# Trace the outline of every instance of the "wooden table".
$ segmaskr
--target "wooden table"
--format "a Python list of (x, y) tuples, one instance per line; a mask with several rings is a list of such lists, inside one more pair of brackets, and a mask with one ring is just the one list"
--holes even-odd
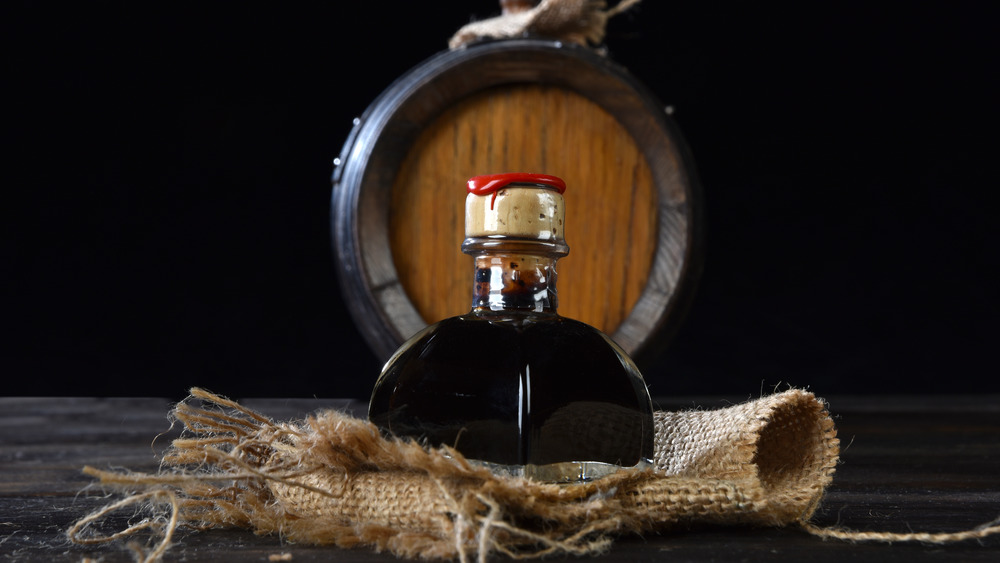
[[(1000, 516), (1000, 396), (911, 396), (827, 397), (842, 441), (841, 461), (832, 486), (814, 520), (819, 525), (840, 525), (859, 530), (947, 532), (973, 528)], [(37, 561), (96, 559), (109, 562), (133, 560), (121, 544), (87, 547), (70, 544), (64, 533), (74, 521), (111, 501), (79, 469), (84, 465), (152, 471), (158, 466), (157, 457), (176, 430), (153, 442), (154, 437), (168, 430), (168, 400), (151, 398), (0, 398), (0, 559)], [(838, 561), (1000, 561), (1000, 536), (946, 545), (853, 543), (815, 538), (798, 529), (765, 529), (698, 527), (641, 538), (621, 538), (610, 552), (595, 559), (614, 561)], [(283, 543), (279, 537), (259, 537), (242, 528), (200, 532), (182, 532), (166, 555), (165, 561), (268, 561), (270, 556), (291, 556), (291, 561), (397, 561), (392, 555)], [(299, 418), (319, 408), (332, 407), (364, 412), (358, 402), (286, 399), (250, 399), (241, 402), (276, 419)], [(718, 396), (659, 401), (659, 408), (718, 407), (733, 403)]]

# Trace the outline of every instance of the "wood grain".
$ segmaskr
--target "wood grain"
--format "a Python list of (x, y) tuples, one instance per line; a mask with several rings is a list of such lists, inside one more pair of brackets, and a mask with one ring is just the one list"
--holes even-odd
[(419, 312), (428, 323), (470, 310), (472, 261), (458, 250), (464, 237), (465, 180), (473, 175), (514, 171), (541, 172), (558, 176), (567, 181), (567, 239), (572, 251), (559, 262), (560, 313), (612, 333), (635, 305), (647, 281), (656, 244), (657, 196), (648, 165), (632, 138), (610, 114), (586, 98), (562, 88), (537, 85), (521, 85), (481, 92), (444, 112), (418, 138), (403, 163), (394, 185), (389, 225), (392, 252), (399, 279)]

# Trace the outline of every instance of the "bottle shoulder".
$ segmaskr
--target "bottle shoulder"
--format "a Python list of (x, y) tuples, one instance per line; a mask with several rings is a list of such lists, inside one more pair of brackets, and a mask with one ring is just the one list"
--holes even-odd
[(478, 337), (483, 345), (489, 345), (493, 339), (514, 339), (520, 342), (532, 341), (545, 342), (557, 342), (562, 347), (571, 346), (576, 343), (582, 346), (593, 345), (606, 345), (619, 355), (628, 356), (607, 334), (587, 323), (553, 313), (491, 312), (473, 312), (444, 319), (430, 325), (410, 338), (402, 349), (436, 338), (440, 338), (451, 335), (462, 335), (465, 342), (470, 344), (475, 342)]
[(607, 335), (593, 326), (577, 320), (551, 313), (472, 312), (467, 314), (445, 319), (430, 325), (407, 341), (386, 364), (386, 368), (417, 358), (423, 363), (461, 363), (466, 365), (505, 364), (526, 364), (549, 365), (553, 362), (580, 367), (604, 365), (605, 370), (622, 369), (640, 377), (639, 370), (625, 352)]
[(487, 311), (475, 311), (446, 319), (433, 324), (434, 329), (445, 327), (449, 328), (466, 327), (473, 323), (487, 323), (503, 328), (511, 328), (524, 330), (535, 327), (544, 327), (550, 330), (569, 330), (579, 333), (595, 333), (605, 335), (602, 331), (584, 322), (552, 312), (520, 311)]

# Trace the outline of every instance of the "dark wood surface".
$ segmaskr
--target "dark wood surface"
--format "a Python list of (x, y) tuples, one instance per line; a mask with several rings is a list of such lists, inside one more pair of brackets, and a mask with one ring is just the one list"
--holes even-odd
[[(835, 397), (828, 399), (842, 442), (842, 457), (833, 484), (814, 520), (819, 525), (840, 525), (858, 530), (947, 532), (973, 528), (1000, 516), (1000, 395), (975, 396), (897, 396)], [(72, 523), (111, 500), (80, 471), (82, 465), (155, 471), (159, 453), (176, 433), (167, 420), (169, 401), (151, 398), (0, 398), (0, 559), (24, 561), (79, 561), (87, 557), (104, 561), (132, 561), (132, 555), (120, 544), (84, 548), (69, 543), (64, 534)], [(620, 561), (1000, 561), (1000, 536), (948, 545), (853, 543), (815, 538), (800, 530), (704, 527), (676, 530), (642, 538), (623, 538), (597, 560)], [(201, 532), (181, 532), (165, 561), (267, 561), (270, 556), (290, 554), (293, 561), (396, 561), (394, 557), (365, 550), (346, 550), (289, 544), (274, 536), (259, 537), (242, 528)], [(277, 419), (300, 418), (323, 407), (358, 409), (358, 402), (321, 400), (251, 399), (242, 402)], [(661, 408), (722, 407), (734, 399), (705, 397), (658, 402)]]

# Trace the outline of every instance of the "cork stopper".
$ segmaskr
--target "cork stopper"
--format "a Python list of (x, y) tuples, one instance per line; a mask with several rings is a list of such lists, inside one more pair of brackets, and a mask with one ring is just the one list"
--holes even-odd
[(468, 182), (468, 194), (466, 200), (466, 238), (504, 236), (530, 240), (564, 243), (564, 228), (565, 206), (562, 194), (566, 187), (565, 182), (557, 177), (538, 174), (511, 173), (473, 177)]

